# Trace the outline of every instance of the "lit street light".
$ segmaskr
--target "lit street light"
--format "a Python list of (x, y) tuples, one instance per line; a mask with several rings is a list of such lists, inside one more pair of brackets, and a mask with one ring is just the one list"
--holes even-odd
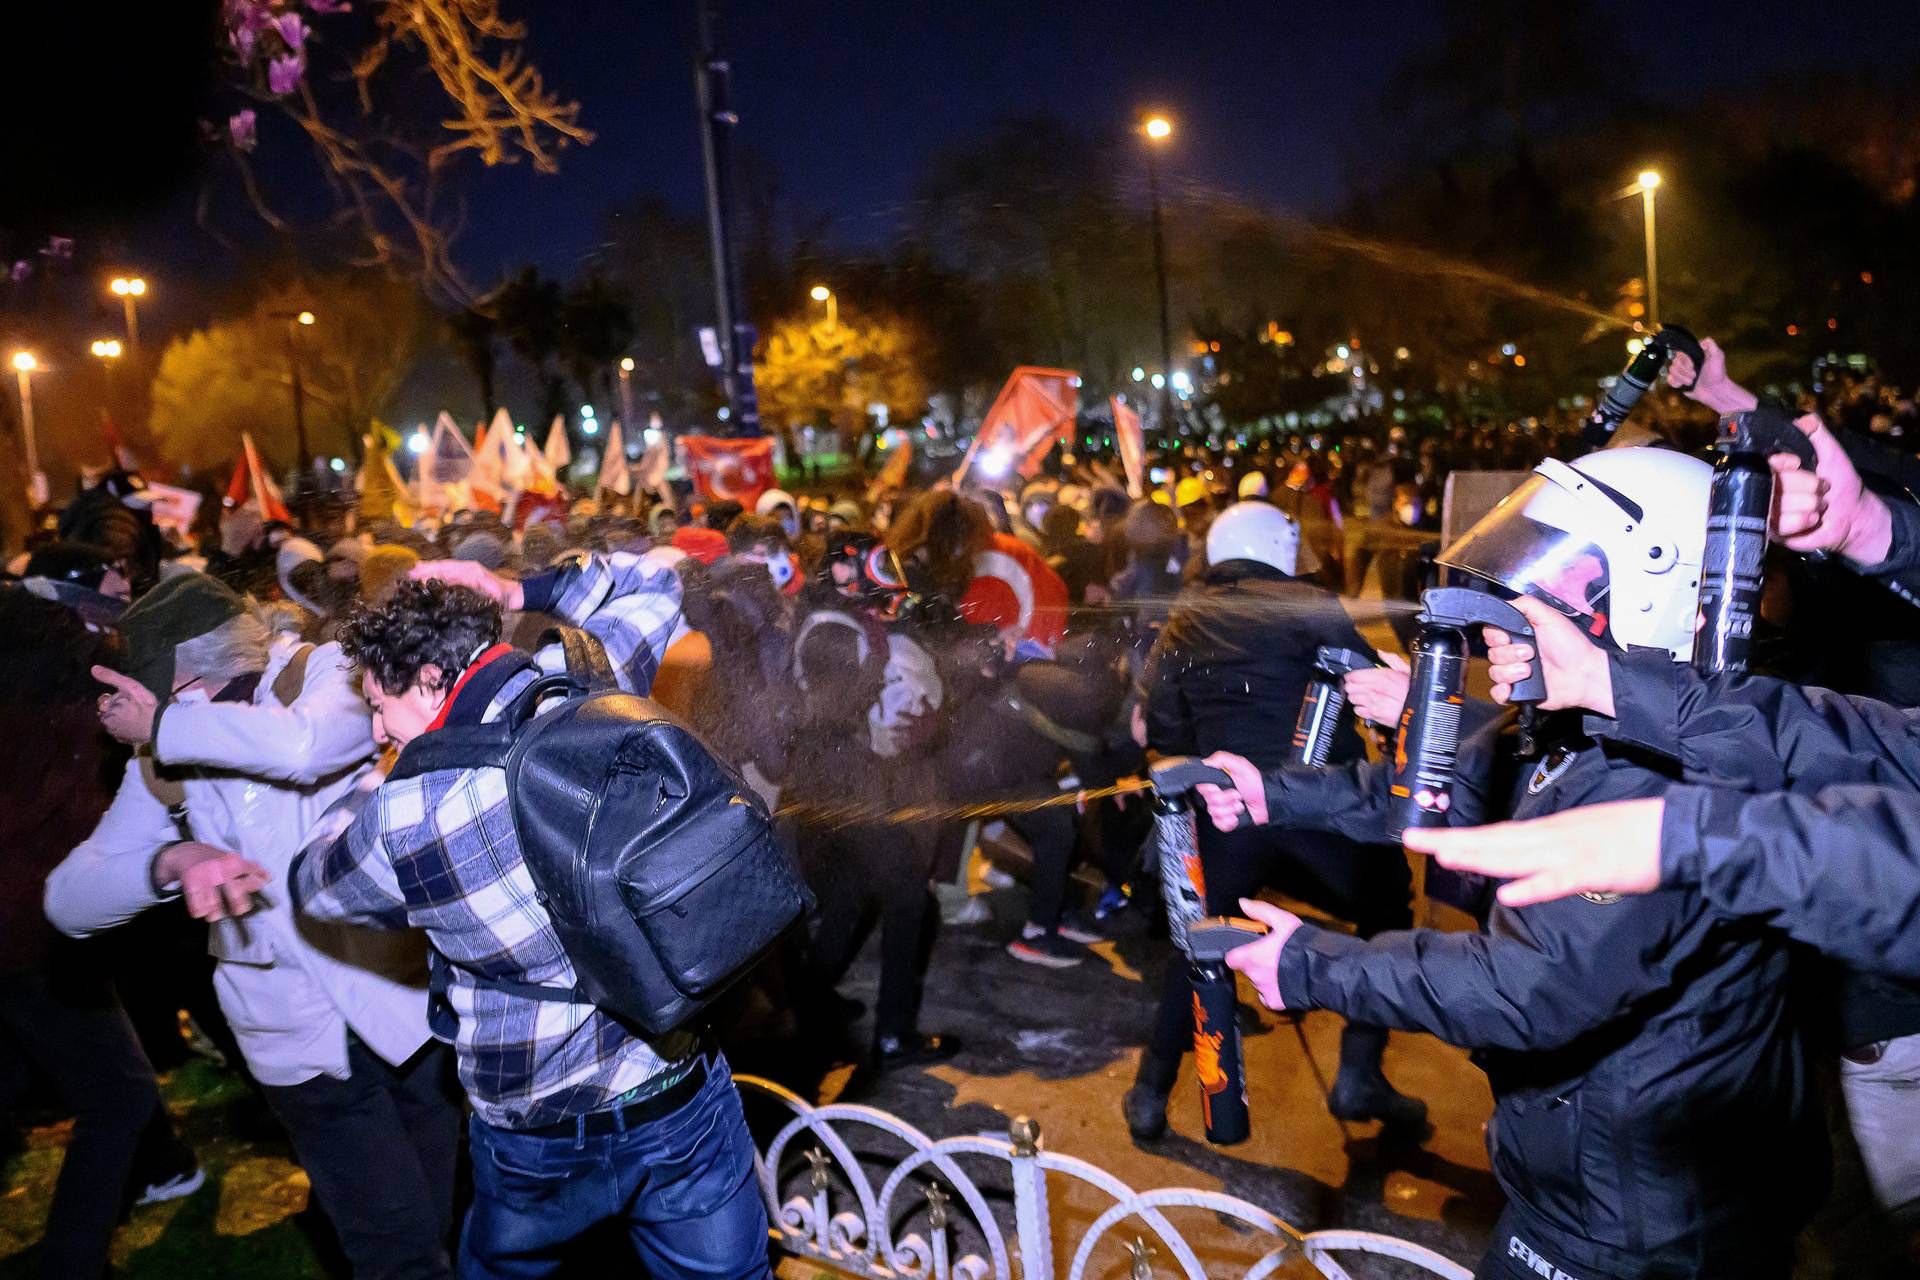
[(816, 302), (824, 303), (827, 311), (827, 322), (829, 330), (837, 328), (837, 298), (833, 291), (823, 284), (817, 284), (810, 291), (810, 297)]
[(304, 413), (304, 388), (300, 355), (299, 329), (314, 325), (317, 319), (312, 311), (303, 309), (298, 311), (282, 311), (269, 313), (270, 318), (283, 320), (286, 324), (287, 353), (289, 361), (297, 447), (299, 462), (294, 473), (294, 497), (297, 501), (306, 487), (306, 474), (313, 461), (309, 450)]
[(619, 365), (619, 377), (622, 411), (622, 420), (630, 432), (634, 423), (631, 396), (631, 377), (637, 363), (631, 356), (621, 358)]
[(27, 469), (29, 479), (28, 494), (29, 506), (36, 509), (46, 504), (48, 497), (48, 487), (46, 478), (39, 468), (31, 388), (31, 375), (39, 366), (36, 358), (30, 351), (20, 350), (13, 354), (11, 363), (16, 373), (21, 410)]
[(1643, 198), (1648, 324), (1650, 329), (1657, 330), (1659, 326), (1655, 208), (1655, 194), (1662, 182), (1661, 174), (1649, 168), (1638, 175), (1636, 185)]
[(133, 347), (139, 345), (136, 305), (136, 299), (145, 295), (148, 283), (141, 277), (122, 277), (111, 280), (110, 290), (122, 299), (123, 303), (128, 344)]
[[(1152, 253), (1158, 304), (1162, 371), (1172, 370), (1170, 320), (1157, 154), (1160, 146), (1172, 135), (1172, 125), (1166, 117), (1154, 114), (1143, 122), (1142, 131), (1148, 140), (1146, 151), (1150, 193)], [(1160, 390), (1160, 431), (1163, 436), (1173, 433), (1173, 392), (1162, 378), (1156, 384)]]

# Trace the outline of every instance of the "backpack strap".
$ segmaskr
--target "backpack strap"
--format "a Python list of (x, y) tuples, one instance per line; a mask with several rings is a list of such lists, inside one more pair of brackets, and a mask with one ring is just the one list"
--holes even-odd
[(594, 1003), (578, 988), (568, 988), (489, 977), (447, 958), (436, 948), (428, 948), (429, 974), (430, 1022), (444, 1018), (446, 1040), (452, 1041), (456, 1022), (447, 995), (450, 984), (450, 971), (458, 967), (476, 985), (521, 998), (545, 1002), (590, 1005)]
[(619, 685), (618, 678), (599, 639), (580, 628), (554, 624), (542, 630), (538, 638), (539, 649), (554, 644), (561, 645), (566, 673), (571, 676), (589, 693), (617, 689)]
[(270, 686), (271, 693), (282, 706), (291, 707), (303, 691), (308, 665), (315, 648), (314, 644), (302, 644), (295, 651)]

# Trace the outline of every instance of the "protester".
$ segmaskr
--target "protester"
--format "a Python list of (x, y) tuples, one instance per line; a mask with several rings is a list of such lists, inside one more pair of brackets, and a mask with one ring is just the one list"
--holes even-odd
[(451, 1227), (457, 1112), (447, 1088), (445, 1051), (429, 1042), (423, 948), (417, 935), (309, 928), (295, 920), (281, 884), (306, 832), (353, 789), (375, 751), (368, 713), (338, 646), (309, 646), (271, 632), (259, 612), (213, 577), (189, 574), (163, 583), (122, 616), (126, 674), (93, 668), (111, 691), (101, 698), (100, 720), (116, 738), (139, 748), (99, 826), (48, 876), (46, 915), (61, 931), (78, 938), (106, 930), (178, 895), (195, 917), (214, 922), (209, 946), (218, 961), (215, 987), (250, 1071), (284, 1125), (356, 1275), (450, 1275), (445, 1243)]
[(19, 588), (0, 588), (0, 754), (6, 791), (0, 813), (0, 1034), (0, 1115), (10, 1114), (30, 1066), (50, 1080), (75, 1118), (39, 1251), (39, 1275), (87, 1280), (106, 1275), (112, 1231), (127, 1203), (152, 1204), (192, 1194), (206, 1179), (193, 1154), (176, 1137), (151, 1066), (117, 997), (98, 946), (59, 939), (40, 908), (45, 877), (101, 817), (113, 795), (106, 784), (121, 755), (95, 725), (92, 665), (109, 655), (108, 643), (77, 614)]
[[(475, 1277), (554, 1275), (566, 1245), (603, 1220), (621, 1221), (645, 1267), (657, 1275), (766, 1276), (766, 1216), (754, 1175), (753, 1148), (725, 1059), (685, 1031), (648, 1041), (582, 998), (537, 999), (533, 990), (574, 991), (579, 981), (524, 863), (501, 768), (438, 768), (386, 783), (337, 842), (304, 856), (291, 872), (291, 894), (308, 917), (424, 933), (437, 955), (445, 1001), (436, 1008), (436, 1034), (452, 1040), (469, 1102), (475, 1197), (461, 1235), (461, 1275)], [(645, 689), (671, 627), (631, 630), (634, 617), (678, 612), (678, 584), (670, 570), (648, 575), (587, 565), (520, 584), (482, 578), (486, 569), (458, 563), (423, 566), (428, 577), (402, 585), (383, 606), (357, 614), (343, 631), (342, 646), (361, 672), (379, 741), (402, 750), (447, 723), (481, 723), (496, 717), (538, 678), (540, 664), (500, 644), (502, 603), (522, 609), (556, 600), (574, 617), (587, 602), (622, 625), (604, 633), (625, 679)], [(623, 608), (616, 586), (655, 600), (639, 609)]]

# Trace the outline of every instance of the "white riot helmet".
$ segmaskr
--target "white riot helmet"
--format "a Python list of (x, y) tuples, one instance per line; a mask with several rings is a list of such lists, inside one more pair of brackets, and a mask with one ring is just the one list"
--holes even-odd
[(1206, 549), (1208, 563), (1214, 566), (1232, 560), (1253, 560), (1292, 576), (1299, 572), (1300, 550), (1300, 527), (1291, 517), (1268, 503), (1260, 501), (1242, 501), (1229, 507), (1215, 519), (1208, 531)]
[(1708, 498), (1713, 468), (1695, 457), (1654, 447), (1619, 447), (1588, 455), (1570, 464), (1548, 459), (1535, 468), (1532, 476), (1437, 557), (1438, 562), (1548, 602), (1586, 624), (1590, 635), (1618, 645), (1664, 648), (1681, 660), (1692, 654)]

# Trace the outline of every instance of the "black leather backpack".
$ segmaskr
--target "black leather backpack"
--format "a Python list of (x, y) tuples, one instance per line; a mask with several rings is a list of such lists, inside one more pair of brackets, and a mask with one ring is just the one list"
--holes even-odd
[[(580, 982), (575, 990), (474, 976), (481, 984), (536, 999), (590, 1003), (653, 1036), (679, 1028), (754, 966), (811, 906), (811, 896), (779, 845), (763, 802), (734, 770), (711, 753), (692, 730), (647, 698), (620, 692), (596, 640), (582, 632), (562, 628), (541, 637), (564, 645), (568, 672), (538, 677), (495, 721), (477, 722), (486, 698), (469, 698), (466, 719), (417, 738), (401, 753), (391, 776), (398, 778), (451, 768), (500, 767), (506, 771), (513, 823), (525, 863)], [(494, 688), (533, 663), (523, 657), (497, 661)]]

